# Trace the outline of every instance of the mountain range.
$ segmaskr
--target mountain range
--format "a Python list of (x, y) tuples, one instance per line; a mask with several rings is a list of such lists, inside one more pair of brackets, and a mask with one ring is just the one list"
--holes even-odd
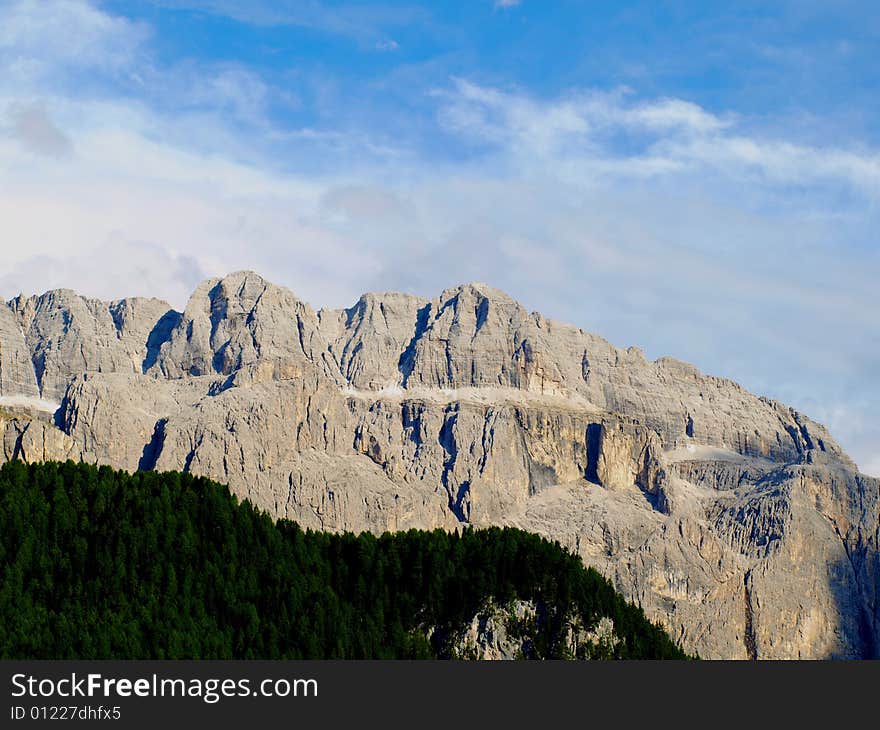
[(448, 289), (432, 300), (399, 293), (364, 294), (350, 309), (316, 311), (288, 291), (249, 271), (201, 283), (181, 313), (158, 299), (133, 298), (104, 303), (63, 289), (0, 303), (0, 462), (78, 460), (129, 470), (180, 470), (217, 480), (270, 515), (327, 531), (396, 531), (414, 527), (454, 530), (465, 524), (518, 527), (557, 540), (605, 576), (688, 652), (715, 658), (848, 658), (877, 656), (880, 645), (879, 561), (880, 481), (862, 474), (825, 427), (787, 406), (671, 358), (649, 361), (638, 348), (619, 349), (595, 334), (530, 313), (504, 293), (479, 283)]

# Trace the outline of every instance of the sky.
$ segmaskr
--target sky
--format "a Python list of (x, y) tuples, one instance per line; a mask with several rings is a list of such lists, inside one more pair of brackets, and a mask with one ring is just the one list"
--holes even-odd
[(880, 287), (880, 15), (872, 2), (798, 0), (770, 2), (476, 0), (436, 3), (309, 0), (0, 0), (0, 297), (64, 287), (107, 300), (132, 295), (159, 296), (181, 309), (199, 280), (251, 268), (319, 308), (349, 306), (365, 291), (401, 290), (431, 297), (462, 282), (483, 281), (506, 291), (529, 308), (604, 336), (619, 346), (639, 345), (649, 357), (673, 356), (798, 408), (827, 426), (866, 473), (880, 475)]

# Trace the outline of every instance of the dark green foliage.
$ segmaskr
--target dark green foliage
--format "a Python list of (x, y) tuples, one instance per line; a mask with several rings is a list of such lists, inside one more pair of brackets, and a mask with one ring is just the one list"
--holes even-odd
[(577, 612), (588, 627), (604, 615), (612, 618), (622, 642), (610, 653), (619, 658), (683, 658), (682, 654), (665, 633), (614, 591), (607, 581), (562, 548), (535, 535), (512, 529), (465, 530), (462, 534), (416, 531), (376, 536), (303, 532), (294, 522), (274, 522), (246, 502), (239, 504), (224, 486), (184, 474), (140, 472), (133, 475), (74, 463), (29, 465), (11, 461), (0, 472), (0, 658), (389, 658), (445, 656), (442, 639), (432, 646), (425, 637), (427, 627), (438, 627), (434, 637), (450, 636), (474, 616), (490, 597), (501, 605), (517, 598), (536, 602), (545, 617), (533, 637), (538, 657), (562, 657), (558, 639), (562, 619)]

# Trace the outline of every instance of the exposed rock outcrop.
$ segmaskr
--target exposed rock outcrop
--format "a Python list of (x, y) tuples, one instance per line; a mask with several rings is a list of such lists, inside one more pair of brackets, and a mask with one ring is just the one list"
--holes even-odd
[[(547, 619), (545, 607), (529, 601), (515, 600), (508, 605), (500, 606), (491, 601), (480, 610), (466, 626), (452, 636), (442, 636), (446, 651), (452, 657), (474, 660), (510, 660), (539, 658), (535, 641), (536, 633), (543, 628)], [(563, 618), (558, 640), (560, 644), (557, 648), (559, 655), (574, 659), (588, 659), (605, 654), (610, 655), (620, 640), (615, 634), (613, 620), (606, 616), (599, 619), (594, 627), (586, 628), (579, 617), (569, 615)], [(436, 628), (427, 633), (430, 641)]]
[(876, 656), (880, 642), (878, 481), (860, 474), (825, 428), (792, 409), (670, 358), (649, 362), (635, 347), (624, 351), (575, 327), (545, 320), (489, 286), (474, 284), (448, 290), (432, 301), (402, 294), (367, 294), (350, 309), (315, 311), (287, 290), (246, 271), (200, 285), (182, 314), (157, 300), (131, 299), (107, 304), (62, 291), (14, 300), (0, 310), (0, 398), (60, 400), (58, 411), (0, 410), (1, 459), (79, 459), (130, 469), (182, 469), (214, 478), (273, 514), (324, 530), (385, 530), (511, 524), (556, 538), (606, 575), (689, 650), (703, 656), (740, 658)]
[(133, 298), (110, 303), (82, 297), (69, 290), (55, 290), (39, 296), (16, 298), (9, 303), (25, 339), (38, 389), (45, 399), (58, 400), (62, 398), (72, 377), (85, 372), (115, 373), (120, 372), (142, 373), (148, 354), (154, 329), (163, 327), (173, 315), (167, 303), (154, 299)]
[(39, 391), (36, 376), (24, 332), (12, 309), (5, 304), (0, 304), (0, 397), (13, 396), (36, 397)]
[(11, 408), (0, 406), (0, 463), (14, 459), (19, 459), (27, 463), (50, 461), (82, 460), (82, 452), (77, 443), (64, 432), (56, 428), (50, 416), (35, 409), (16, 407)]

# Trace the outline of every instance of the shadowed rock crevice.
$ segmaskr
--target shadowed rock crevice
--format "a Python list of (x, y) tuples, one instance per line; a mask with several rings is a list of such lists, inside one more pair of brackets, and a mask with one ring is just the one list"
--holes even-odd
[(168, 310), (159, 320), (150, 332), (147, 339), (146, 346), (146, 356), (142, 363), (142, 372), (146, 373), (156, 364), (162, 345), (169, 341), (172, 333), (178, 326), (182, 318), (182, 314), (174, 310)]
[(486, 323), (488, 319), (490, 303), (488, 298), (482, 296), (478, 298), (478, 304), (475, 313), (476, 325), (475, 323), (474, 337), (478, 336), (477, 335)]
[(441, 483), (449, 496), (449, 509), (460, 522), (467, 522), (469, 517), (464, 507), (465, 501), (469, 494), (470, 480), (464, 480), (455, 488), (451, 476), (455, 467), (458, 454), (458, 447), (454, 432), (459, 414), (457, 408), (448, 408), (445, 413), (444, 420), (438, 436), (438, 441), (446, 455), (441, 476)]
[(758, 652), (755, 623), (755, 618), (751, 586), (750, 587), (751, 574), (748, 570), (744, 576), (743, 586), (745, 617), (745, 626), (743, 639), (747, 658), (751, 660), (758, 660)]
[(26, 434), (31, 425), (31, 422), (26, 422), (20, 426), (16, 425), (16, 434), (11, 459), (16, 460), (20, 459), (27, 462), (27, 456), (24, 452), (23, 441)]
[(598, 462), (601, 445), (601, 436), (602, 424), (598, 423), (590, 423), (586, 432), (587, 454), (587, 465), (585, 473), (585, 479), (596, 484), (600, 484), (597, 469)]
[[(837, 611), (840, 615), (853, 618), (859, 640), (858, 659), (880, 659), (880, 559), (875, 536), (866, 537), (860, 532), (848, 538), (835, 527), (837, 535), (841, 542), (844, 556), (829, 572), (830, 576), (847, 575), (856, 587), (856, 591), (849, 590), (846, 583), (836, 580), (829, 580), (829, 587), (835, 599)], [(830, 659), (843, 658), (839, 654), (832, 653), (825, 657)], [(869, 486), (862, 483), (862, 487)]]
[(401, 376), (403, 386), (406, 387), (410, 377), (414, 369), (416, 360), (416, 348), (419, 340), (427, 330), (432, 309), (432, 304), (426, 304), (418, 310), (413, 335), (406, 348), (400, 356), (398, 363), (398, 370)]
[(210, 343), (214, 352), (211, 365), (214, 372), (219, 373), (224, 373), (224, 361), (223, 352), (228, 345), (229, 341), (217, 344), (216, 339), (221, 325), (227, 319), (228, 309), (228, 301), (224, 293), (223, 283), (219, 282), (208, 294), (210, 305), (209, 315), (210, 327)]
[(464, 480), (458, 487), (456, 494), (450, 505), (450, 509), (458, 520), (463, 523), (468, 523), (470, 519), (469, 499), (470, 495), (470, 480)]
[(33, 370), (35, 375), (38, 391), (40, 395), (43, 395), (43, 380), (46, 367), (46, 353), (43, 351), (33, 353), (32, 362)]
[(145, 446), (138, 464), (138, 470), (145, 471), (150, 471), (155, 470), (157, 461), (162, 450), (165, 437), (165, 426), (168, 419), (160, 419), (155, 425), (151, 439)]

